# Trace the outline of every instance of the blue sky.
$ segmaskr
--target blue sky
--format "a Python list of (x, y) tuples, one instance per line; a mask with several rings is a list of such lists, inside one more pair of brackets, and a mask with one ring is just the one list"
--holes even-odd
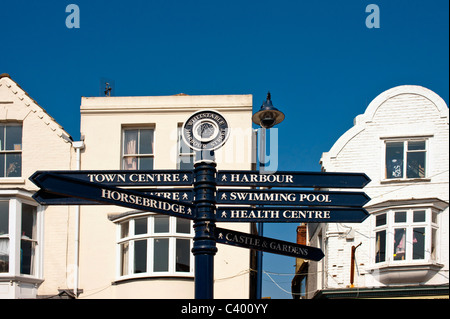
[[(98, 96), (101, 77), (115, 80), (115, 95), (169, 95), (182, 92), (188, 94), (253, 94), (254, 111), (258, 110), (270, 89), (274, 105), (285, 113), (287, 119), (279, 125), (279, 170), (320, 171), (319, 159), (353, 123), (353, 119), (381, 92), (398, 85), (411, 84), (424, 86), (434, 91), (449, 104), (449, 0), (389, 0), (304, 1), (234, 0), (223, 1), (209, 0), (182, 1), (166, 0), (94, 0), (53, 0), (29, 1), (3, 1), (0, 5), (0, 25), (2, 37), (0, 53), (0, 73), (7, 73), (61, 124), (75, 140), (79, 139), (79, 111), (81, 96)], [(263, 296), (275, 298), (289, 298), (291, 276), (272, 274), (273, 278), (282, 289), (276, 286), (268, 276), (264, 276)], [(270, 254), (264, 254), (264, 270), (274, 273), (293, 274), (295, 259)], [(265, 236), (294, 241), (296, 224), (270, 224), (265, 226)], [(73, 3), (80, 7), (80, 29), (66, 28), (66, 6)], [(380, 10), (380, 28), (367, 28), (365, 22), (368, 15), (365, 11), (368, 4), (377, 4)]]

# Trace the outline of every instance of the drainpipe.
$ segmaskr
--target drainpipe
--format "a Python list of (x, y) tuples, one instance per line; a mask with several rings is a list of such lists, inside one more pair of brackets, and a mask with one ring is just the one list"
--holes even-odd
[(350, 287), (353, 288), (354, 288), (354, 277), (355, 259), (355, 255), (356, 249), (363, 243), (360, 243), (360, 244), (356, 246), (352, 246), (351, 255), (351, 264), (350, 283)]
[[(74, 261), (75, 266), (74, 275), (74, 287), (73, 291), (76, 299), (78, 296), (79, 272), (79, 237), (80, 231), (79, 227), (80, 223), (80, 207), (78, 204), (75, 208), (75, 238)], [(76, 170), (81, 170), (81, 150), (84, 149), (84, 141), (79, 141), (77, 142), (73, 142), (72, 145), (76, 151)]]

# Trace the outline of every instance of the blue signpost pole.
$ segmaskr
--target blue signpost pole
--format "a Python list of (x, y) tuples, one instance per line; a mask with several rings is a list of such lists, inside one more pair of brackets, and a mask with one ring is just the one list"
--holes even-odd
[(194, 221), (194, 228), (195, 234), (192, 252), (195, 258), (195, 299), (214, 299), (214, 257), (217, 251), (216, 243), (214, 234), (216, 202), (215, 196), (216, 188), (216, 164), (214, 161), (214, 151), (196, 152), (196, 161), (194, 165), (194, 185), (196, 217)]

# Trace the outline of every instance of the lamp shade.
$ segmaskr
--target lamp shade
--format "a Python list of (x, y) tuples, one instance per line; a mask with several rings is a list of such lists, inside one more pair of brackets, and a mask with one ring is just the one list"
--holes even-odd
[(285, 116), (283, 113), (273, 106), (271, 99), (270, 91), (267, 95), (267, 99), (263, 103), (260, 110), (252, 116), (252, 122), (262, 127), (267, 129), (272, 127), (277, 124), (281, 123), (284, 120)]

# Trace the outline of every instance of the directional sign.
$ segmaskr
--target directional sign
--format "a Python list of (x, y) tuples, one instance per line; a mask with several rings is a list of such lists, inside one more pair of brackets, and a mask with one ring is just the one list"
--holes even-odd
[(121, 189), (104, 185), (97, 183), (71, 178), (66, 176), (49, 173), (42, 173), (37, 175), (33, 175), (31, 179), (36, 185), (48, 192), (66, 196), (71, 196), (91, 201), (96, 201), (105, 204), (115, 205), (179, 217), (193, 219), (195, 218), (195, 206), (189, 203), (171, 200), (151, 195), (145, 195), (136, 191)]
[[(93, 201), (75, 197), (62, 195), (51, 193), (47, 191), (41, 189), (32, 196), (39, 204), (44, 205), (98, 205), (102, 203)], [(147, 195), (151, 195), (161, 197), (166, 199), (179, 200), (183, 202), (192, 202), (194, 198), (194, 193), (192, 189), (156, 189), (152, 190), (148, 189), (133, 189), (142, 194)]]
[(232, 204), (275, 205), (326, 206), (352, 206), (360, 207), (366, 204), (370, 199), (364, 192), (349, 192), (327, 191), (300, 191), (260, 190), (238, 189), (218, 189), (216, 199), (218, 204)]
[(350, 173), (328, 172), (278, 172), (271, 174), (262, 174), (258, 171), (219, 171), (217, 178), (217, 185), (222, 186), (248, 186), (271, 187), (297, 187), (320, 188), (362, 188), (370, 182), (370, 178), (365, 173)]
[(317, 261), (321, 260), (324, 256), (322, 250), (317, 248), (297, 244), (265, 237), (219, 228), (215, 228), (215, 236), (218, 243), (226, 244), (246, 248), (253, 249), (278, 254)]
[(361, 208), (354, 208), (304, 207), (260, 207), (256, 208), (236, 207), (218, 207), (215, 219), (219, 222), (284, 222), (307, 223), (317, 222), (326, 223), (334, 222), (339, 223), (343, 222), (348, 223), (359, 223), (365, 220), (369, 215), (365, 209)]
[(73, 178), (88, 182), (93, 182), (105, 185), (114, 186), (191, 186), (193, 183), (193, 171), (189, 170), (109, 170), (101, 171), (85, 170), (83, 171), (37, 171), (30, 179), (37, 178), (39, 174), (50, 173)]

